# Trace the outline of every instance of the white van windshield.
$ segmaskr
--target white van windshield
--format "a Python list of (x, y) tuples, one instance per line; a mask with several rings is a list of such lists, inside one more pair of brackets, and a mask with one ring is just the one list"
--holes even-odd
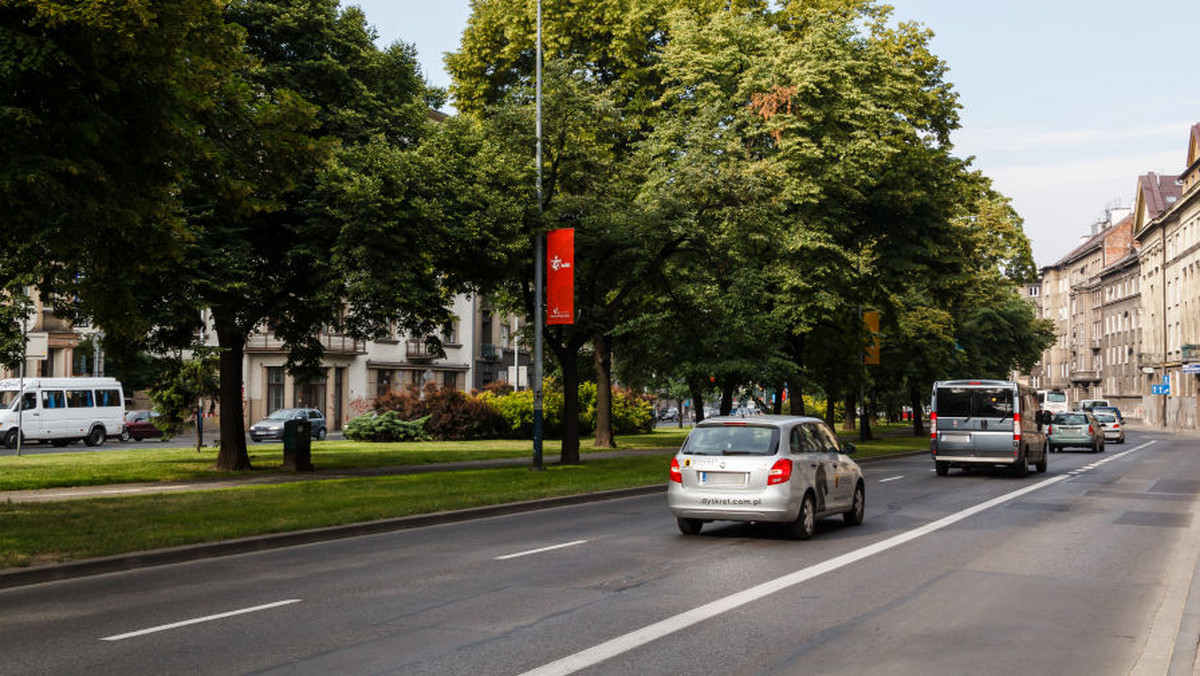
[(4, 390), (0, 392), (0, 408), (7, 409), (12, 407), (17, 398), (18, 392), (15, 390)]

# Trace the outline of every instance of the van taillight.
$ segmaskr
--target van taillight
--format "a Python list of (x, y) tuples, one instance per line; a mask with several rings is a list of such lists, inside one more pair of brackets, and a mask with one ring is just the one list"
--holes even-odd
[(677, 458), (672, 458), (670, 465), (670, 472), (669, 477), (671, 482), (682, 483), (682, 476), (679, 463)]
[(1020, 440), (1021, 434), (1020, 413), (1013, 413), (1013, 432), (1014, 440)]
[(930, 413), (931, 425), (931, 439), (937, 439), (937, 412), (935, 411)]
[(767, 485), (773, 485), (783, 483), (789, 481), (792, 473), (793, 465), (791, 460), (785, 458), (777, 461), (769, 471)]

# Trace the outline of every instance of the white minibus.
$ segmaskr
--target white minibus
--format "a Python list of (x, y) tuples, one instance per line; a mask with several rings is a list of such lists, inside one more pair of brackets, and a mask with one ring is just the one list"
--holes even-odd
[(119, 437), (122, 431), (125, 408), (121, 383), (114, 378), (71, 377), (67, 378), (33, 378), (0, 380), (0, 439), (9, 449), (17, 446), (18, 435), (25, 441), (42, 441), (61, 447), (80, 439), (90, 446), (102, 445), (108, 436)]

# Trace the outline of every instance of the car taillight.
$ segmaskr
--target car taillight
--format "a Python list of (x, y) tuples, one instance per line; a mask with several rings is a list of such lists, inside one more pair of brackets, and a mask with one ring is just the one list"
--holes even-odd
[(1021, 440), (1021, 434), (1020, 413), (1013, 413), (1013, 432), (1014, 440)]
[(1092, 425), (1090, 424), (1089, 423), (1088, 429), (1089, 435), (1090, 435), (1094, 434), (1094, 430)]
[(1048, 425), (1047, 428), (1047, 434), (1053, 434), (1052, 427), (1052, 425)]
[(773, 485), (783, 483), (789, 481), (792, 473), (793, 465), (791, 459), (779, 459), (768, 472), (768, 485)]
[(669, 477), (671, 482), (682, 483), (682, 476), (679, 463), (676, 458), (672, 458), (670, 465), (670, 472)]
[(931, 412), (930, 417), (931, 423), (930, 427), (931, 429), (931, 439), (936, 439), (937, 435), (937, 412)]

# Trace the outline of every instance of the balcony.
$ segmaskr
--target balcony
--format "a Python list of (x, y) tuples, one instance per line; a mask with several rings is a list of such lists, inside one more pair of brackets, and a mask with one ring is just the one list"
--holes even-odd
[(480, 358), (485, 361), (498, 361), (500, 358), (500, 352), (498, 347), (496, 344), (488, 343), (481, 343)]
[(1098, 371), (1094, 370), (1080, 370), (1071, 372), (1070, 379), (1072, 383), (1082, 383), (1099, 382), (1101, 379)]
[(416, 363), (426, 363), (431, 362), (437, 359), (437, 355), (433, 352), (423, 340), (408, 340), (406, 343), (406, 357), (409, 362)]
[[(366, 342), (358, 341), (344, 335), (322, 334), (318, 337), (326, 355), (366, 355)], [(265, 333), (259, 333), (251, 336), (247, 339), (245, 349), (246, 353), (259, 353), (282, 352), (286, 351), (283, 341), (273, 334)]]
[(1139, 367), (1158, 366), (1161, 362), (1161, 353), (1144, 353), (1138, 353), (1137, 358), (1137, 363)]
[(1183, 344), (1181, 347), (1181, 360), (1185, 362), (1192, 361), (1200, 361), (1200, 345), (1194, 344)]

